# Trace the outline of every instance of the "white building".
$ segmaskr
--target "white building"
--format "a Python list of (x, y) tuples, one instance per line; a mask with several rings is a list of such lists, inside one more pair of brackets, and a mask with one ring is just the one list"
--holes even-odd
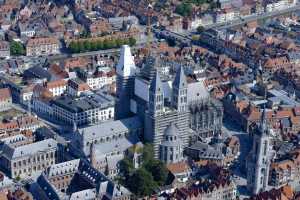
[(92, 124), (114, 119), (114, 98), (107, 94), (102, 93), (94, 94), (92, 93), (85, 96), (73, 98), (69, 96), (63, 96), (49, 102), (53, 108), (53, 117), (57, 120), (64, 122), (67, 124), (71, 125), (75, 123), (79, 126), (81, 125)]
[(65, 80), (61, 79), (62, 80), (57, 80), (49, 82), (48, 81), (45, 85), (46, 89), (47, 89), (51, 92), (53, 97), (60, 96), (64, 93), (65, 93), (65, 92), (67, 88), (67, 82)]
[(266, 8), (266, 12), (271, 12), (281, 10), (286, 8), (292, 5), (288, 0), (280, 0), (278, 1), (269, 1), (271, 2), (267, 3)]

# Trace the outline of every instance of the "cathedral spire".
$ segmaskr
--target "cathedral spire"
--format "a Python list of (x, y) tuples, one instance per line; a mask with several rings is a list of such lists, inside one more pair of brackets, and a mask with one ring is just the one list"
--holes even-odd
[(180, 112), (186, 112), (187, 108), (187, 82), (183, 67), (181, 66), (179, 70), (177, 72), (175, 78), (173, 82), (173, 87), (172, 102), (172, 106), (175, 108)]
[(268, 133), (267, 120), (267, 115), (265, 106), (264, 105), (263, 111), (261, 116), (260, 127), (261, 134), (266, 134)]
[(160, 72), (156, 71), (156, 74), (153, 80), (151, 81), (150, 90), (151, 91), (156, 93), (158, 91), (162, 90), (162, 84), (159, 73)]
[(183, 67), (181, 66), (177, 72), (175, 78), (173, 82), (173, 88), (174, 86), (178, 88), (186, 87), (187, 85), (186, 77), (184, 71)]
[(159, 73), (157, 71), (156, 74), (155, 78), (151, 81), (150, 88), (150, 94), (149, 105), (149, 109), (150, 113), (155, 114), (153, 115), (158, 115), (162, 113), (164, 109), (164, 96), (163, 91), (162, 84)]
[(127, 45), (123, 45), (121, 49), (120, 58), (118, 63), (116, 69), (117, 74), (121, 76), (126, 77), (134, 76), (136, 72), (136, 64), (135, 66), (134, 58), (131, 53), (130, 47)]

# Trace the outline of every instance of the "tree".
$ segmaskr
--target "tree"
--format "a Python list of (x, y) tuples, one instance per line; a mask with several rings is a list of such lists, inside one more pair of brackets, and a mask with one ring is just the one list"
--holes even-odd
[(91, 50), (93, 51), (97, 50), (97, 42), (96, 41), (92, 41), (91, 44)]
[(77, 53), (80, 53), (84, 51), (84, 46), (82, 41), (78, 41), (77, 43), (78, 47), (78, 49)]
[(139, 169), (133, 173), (132, 177), (128, 180), (128, 185), (129, 189), (139, 197), (151, 195), (156, 187), (157, 187), (157, 185), (153, 179), (152, 175), (143, 168), (141, 168)]
[(144, 165), (147, 165), (147, 163), (153, 161), (154, 157), (154, 150), (152, 144), (148, 143), (146, 143), (143, 148), (143, 161)]
[(175, 12), (185, 17), (188, 16), (190, 16), (192, 12), (192, 5), (189, 3), (187, 3), (185, 2), (180, 4), (176, 7)]
[(13, 55), (17, 56), (21, 55), (25, 55), (25, 49), (22, 43), (16, 41), (12, 41), (10, 44), (10, 53)]
[(110, 40), (110, 48), (116, 48), (117, 47), (116, 40), (114, 39), (112, 40)]
[(97, 40), (96, 44), (97, 43), (96, 45), (97, 47), (97, 50), (100, 50), (104, 48), (103, 41), (101, 40)]
[(197, 32), (200, 33), (201, 33), (205, 30), (203, 26), (198, 26), (197, 28)]
[(130, 46), (134, 46), (136, 43), (136, 39), (132, 37), (130, 37), (129, 40), (129, 44)]
[(129, 160), (131, 159), (125, 158), (124, 159), (120, 161), (120, 174), (126, 179), (131, 175), (134, 169), (133, 163)]
[(83, 43), (83, 50), (86, 51), (90, 51), (91, 49), (91, 42), (89, 40), (85, 40)]
[(159, 160), (154, 160), (152, 161), (147, 163), (147, 165), (145, 167), (152, 175), (155, 182), (160, 186), (164, 185), (166, 182), (168, 175), (168, 170), (165, 165), (164, 163)]
[(117, 38), (116, 41), (116, 46), (119, 47), (122, 45), (123, 45), (123, 40), (119, 38)]
[(103, 42), (103, 49), (107, 49), (111, 48), (111, 44), (110, 40), (105, 39)]

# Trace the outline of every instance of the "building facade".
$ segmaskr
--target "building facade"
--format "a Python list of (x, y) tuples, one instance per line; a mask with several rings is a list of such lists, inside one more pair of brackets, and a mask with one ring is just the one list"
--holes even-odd
[(44, 55), (59, 54), (59, 41), (55, 38), (30, 38), (26, 46), (26, 56), (39, 56)]
[(59, 120), (71, 125), (75, 124), (79, 126), (87, 124), (93, 124), (114, 119), (114, 102), (113, 98), (109, 95), (103, 94), (92, 94), (94, 95), (74, 98), (67, 96), (63, 96), (50, 102), (53, 107), (53, 117), (57, 120)]
[(4, 144), (2, 148), (1, 163), (2, 167), (8, 172), (11, 178), (26, 178), (31, 176), (42, 171), (51, 165), (55, 164), (56, 160), (57, 142), (53, 139), (47, 139), (42, 141), (41, 141), (21, 146), (14, 148), (7, 144)]
[(3, 111), (10, 109), (12, 105), (12, 98), (10, 90), (7, 88), (2, 88), (4, 89), (0, 89), (0, 112)]

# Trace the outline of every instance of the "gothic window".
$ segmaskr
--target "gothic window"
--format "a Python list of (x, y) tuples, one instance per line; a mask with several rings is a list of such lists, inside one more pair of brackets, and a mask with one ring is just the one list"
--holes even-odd
[(268, 154), (267, 153), (267, 141), (264, 141), (264, 155)]

